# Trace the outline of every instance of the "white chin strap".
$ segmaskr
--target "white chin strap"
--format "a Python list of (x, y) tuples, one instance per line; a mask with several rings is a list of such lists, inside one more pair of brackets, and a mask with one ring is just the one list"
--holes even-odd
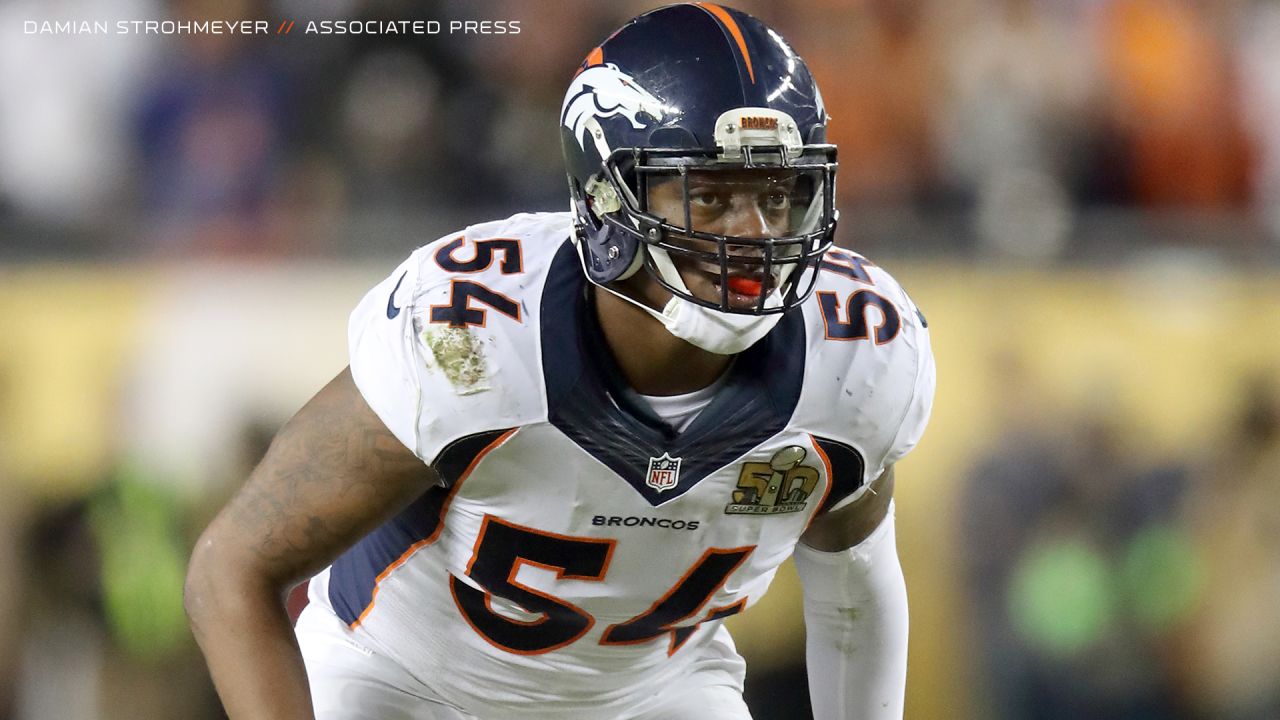
[[(674, 336), (711, 353), (729, 355), (740, 353), (758, 342), (774, 328), (781, 318), (781, 314), (751, 315), (724, 312), (693, 303), (675, 294), (660, 312), (609, 288), (604, 288), (610, 292), (638, 307), (657, 319)], [(649, 247), (643, 250), (649, 252), (659, 272), (668, 283), (685, 292), (689, 292), (665, 249)], [(782, 302), (776, 287), (766, 301), (766, 305)]]
[(733, 355), (744, 351), (760, 340), (772, 330), (781, 318), (782, 314), (754, 315), (731, 314), (696, 304), (678, 296), (673, 296), (660, 314), (647, 307), (644, 308), (660, 320), (671, 334), (709, 352), (724, 355)]

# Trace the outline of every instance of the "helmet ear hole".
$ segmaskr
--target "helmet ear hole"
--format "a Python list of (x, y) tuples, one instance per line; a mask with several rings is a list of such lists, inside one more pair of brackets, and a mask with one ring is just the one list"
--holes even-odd
[(590, 211), (590, 201), (577, 178), (570, 175), (569, 180), (571, 200), (571, 210), (579, 223), (586, 222), (592, 231), (600, 229), (600, 219)]

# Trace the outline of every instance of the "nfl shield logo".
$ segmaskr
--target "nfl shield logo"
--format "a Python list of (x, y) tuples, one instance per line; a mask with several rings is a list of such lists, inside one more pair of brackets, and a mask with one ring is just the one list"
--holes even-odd
[(675, 487), (678, 483), (681, 458), (672, 458), (665, 451), (660, 458), (650, 458), (646, 481), (646, 485), (660, 492)]

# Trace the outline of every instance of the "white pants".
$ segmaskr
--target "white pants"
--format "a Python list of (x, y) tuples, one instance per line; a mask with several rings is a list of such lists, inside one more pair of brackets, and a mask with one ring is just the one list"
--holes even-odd
[[(477, 716), (446, 703), (394, 661), (356, 643), (345, 625), (326, 608), (311, 604), (302, 612), (295, 629), (305, 663), (317, 720), (482, 720)], [(647, 708), (642, 714), (627, 715), (627, 720), (752, 720), (738, 688), (725, 683), (724, 673), (702, 673), (693, 671), (665, 690), (658, 705)], [(602, 717), (597, 720), (623, 720), (615, 717)], [(484, 718), (483, 720), (512, 720), (508, 718)]]

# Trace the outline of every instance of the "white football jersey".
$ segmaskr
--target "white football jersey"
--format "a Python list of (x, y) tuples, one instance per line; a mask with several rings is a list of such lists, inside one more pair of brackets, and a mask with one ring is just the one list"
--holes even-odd
[(309, 595), (352, 627), (357, 640), (391, 657), (448, 701), (481, 717), (620, 718), (692, 668), (740, 661), (715, 651), (712, 641), (725, 617), (742, 611), (761, 596), (815, 514), (849, 502), (916, 444), (928, 419), (934, 387), (934, 369), (925, 319), (890, 275), (855, 253), (834, 249), (823, 262), (816, 293), (735, 361), (711, 404), (681, 433), (669, 427), (626, 387), (588, 314), (586, 281), (571, 241), (570, 214), (545, 212), (479, 225), (419, 248), (357, 306), (350, 323), (351, 371), (364, 398), (395, 435), (440, 474), (440, 484), (353, 547), (313, 580)]

